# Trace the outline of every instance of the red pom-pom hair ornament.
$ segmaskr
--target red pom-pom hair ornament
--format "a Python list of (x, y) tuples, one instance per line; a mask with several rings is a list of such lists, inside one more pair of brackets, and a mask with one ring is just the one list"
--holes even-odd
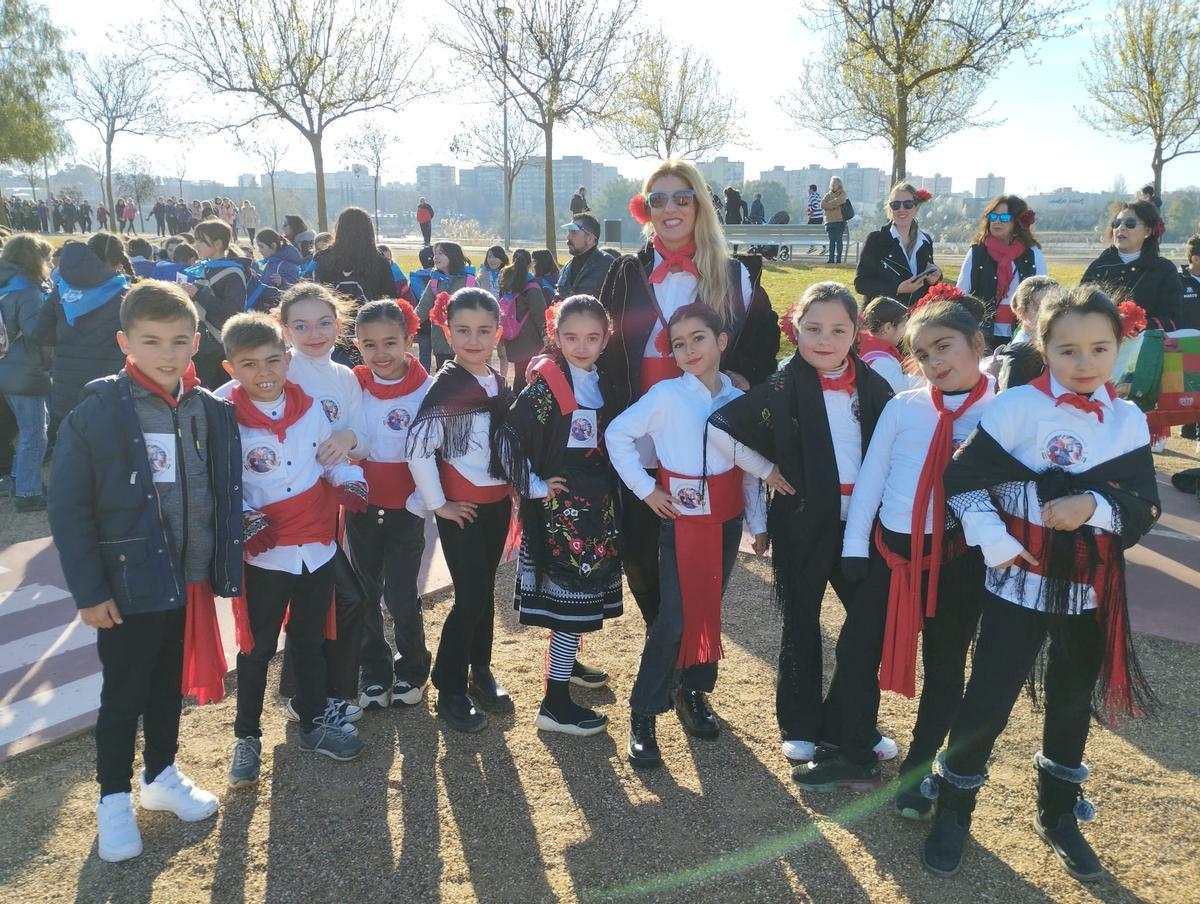
[(396, 299), (392, 301), (400, 310), (404, 318), (405, 330), (406, 334), (410, 339), (416, 335), (420, 327), (420, 320), (412, 306), (406, 299)]
[(445, 334), (449, 337), (448, 316), (447, 317), (448, 308), (451, 297), (450, 293), (446, 292), (440, 292), (436, 297), (434, 305), (430, 312), (430, 322), (441, 327)]
[(933, 195), (926, 189), (923, 188), (918, 190), (915, 195), (915, 200), (919, 206), (930, 201), (933, 199)]
[(798, 337), (796, 331), (795, 315), (797, 306), (794, 304), (788, 308), (780, 322), (781, 331), (791, 343), (794, 346), (798, 346)]
[(924, 296), (911, 306), (910, 313), (927, 304), (942, 301), (956, 301), (966, 294), (956, 285), (943, 282), (939, 282), (930, 287), (928, 291)]
[(1154, 224), (1151, 230), (1152, 237), (1160, 241), (1165, 233), (1165, 223), (1163, 219), (1159, 217)]
[(545, 329), (548, 336), (554, 333), (557, 327), (556, 321), (561, 302), (557, 302), (545, 308)]
[(1128, 300), (1117, 305), (1117, 310), (1120, 316), (1122, 327), (1122, 338), (1131, 338), (1135, 337), (1145, 330), (1147, 326), (1146, 311), (1132, 300)]
[(649, 205), (644, 195), (639, 193), (634, 195), (630, 200), (628, 208), (631, 215), (639, 224), (644, 225), (650, 221), (651, 217)]
[(1026, 229), (1031, 228), (1035, 223), (1037, 218), (1035, 213), (1032, 209), (1028, 208), (1017, 217), (1017, 221), (1020, 226)]
[(656, 350), (663, 357), (672, 357), (673, 353), (670, 340), (667, 329), (664, 327), (658, 334), (655, 339), (654, 345)]

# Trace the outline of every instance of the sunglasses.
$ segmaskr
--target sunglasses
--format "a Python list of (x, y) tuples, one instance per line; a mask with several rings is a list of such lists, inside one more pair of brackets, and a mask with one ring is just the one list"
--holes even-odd
[(999, 222), (1006, 223), (1011, 222), (1013, 218), (1010, 213), (1001, 213), (991, 212), (987, 214), (987, 220), (990, 222)]
[(666, 207), (670, 200), (677, 208), (686, 208), (691, 205), (695, 197), (695, 191), (688, 189), (684, 189), (670, 193), (659, 191), (652, 192), (646, 196), (647, 202), (652, 209), (661, 209)]
[(888, 203), (891, 210), (896, 211), (902, 209), (910, 210), (916, 207), (916, 200), (895, 200)]
[(1132, 229), (1140, 225), (1140, 221), (1134, 217), (1128, 217), (1123, 219), (1119, 218), (1113, 219), (1110, 226), (1114, 229), (1118, 228), (1123, 225), (1127, 229)]

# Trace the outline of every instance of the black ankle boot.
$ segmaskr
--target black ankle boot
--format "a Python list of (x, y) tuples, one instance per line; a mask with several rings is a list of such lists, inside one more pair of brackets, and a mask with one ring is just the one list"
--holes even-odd
[(689, 690), (681, 687), (676, 691), (674, 700), (676, 713), (685, 731), (693, 737), (708, 739), (716, 738), (719, 734), (719, 724), (708, 703), (704, 693), (697, 690)]
[(1036, 758), (1038, 789), (1038, 809), (1034, 824), (1035, 832), (1050, 845), (1070, 875), (1081, 881), (1094, 881), (1104, 876), (1104, 870), (1096, 854), (1079, 830), (1078, 820), (1090, 821), (1094, 812), (1092, 805), (1084, 798), (1081, 784), (1088, 774), (1085, 766), (1074, 769), (1057, 764), (1039, 753)]
[(662, 760), (655, 733), (656, 719), (655, 715), (643, 715), (632, 711), (627, 753), (631, 764), (638, 768), (648, 768), (660, 765)]
[(937, 773), (921, 786), (926, 795), (936, 797), (934, 821), (924, 846), (921, 860), (928, 869), (939, 876), (950, 877), (959, 871), (964, 847), (968, 837), (978, 790), (986, 779), (986, 773), (979, 775), (959, 775), (951, 772), (939, 757)]

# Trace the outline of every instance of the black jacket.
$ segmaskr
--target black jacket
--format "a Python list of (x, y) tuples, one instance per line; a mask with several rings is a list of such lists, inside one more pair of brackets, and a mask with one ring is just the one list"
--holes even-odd
[(49, 358), (33, 338), (45, 299), (44, 287), (34, 285), (28, 288), (8, 290), (9, 283), (19, 274), (17, 268), (7, 261), (0, 261), (0, 311), (10, 344), (9, 352), (0, 359), (0, 393), (16, 395), (48, 396), (50, 389)]
[[(248, 258), (236, 257), (220, 261), (221, 266), (205, 261), (202, 277), (196, 282), (197, 290), (192, 299), (201, 316), (199, 331), (202, 339), (194, 359), (199, 377), (206, 388), (214, 389), (227, 382), (228, 378), (221, 365), (225, 353), (219, 338), (225, 322), (231, 317), (244, 311), (253, 264)], [(238, 266), (228, 266), (233, 262)]]
[(1133, 300), (1144, 309), (1149, 326), (1173, 330), (1181, 318), (1183, 289), (1179, 277), (1171, 261), (1158, 256), (1148, 257), (1144, 254), (1128, 264), (1124, 263), (1115, 247), (1109, 246), (1087, 268), (1080, 282), (1098, 284), (1118, 303), (1127, 300)]
[(376, 251), (367, 270), (351, 269), (347, 270), (338, 265), (335, 258), (335, 248), (330, 248), (316, 255), (316, 267), (315, 280), (347, 296), (356, 303), (396, 297), (395, 282), (389, 261)]
[[(994, 310), (997, 282), (997, 265), (984, 244), (980, 243), (971, 246), (970, 270), (971, 278), (969, 294), (988, 305), (990, 313)], [(1036, 275), (1035, 257), (1033, 248), (1027, 248), (1025, 252), (1014, 261), (1019, 281)]]
[[(635, 255), (623, 255), (609, 270), (599, 297), (612, 319), (614, 333), (599, 362), (613, 381), (615, 390), (614, 413), (620, 413), (640, 396), (640, 372), (646, 344), (657, 320), (654, 304), (646, 289), (654, 258), (653, 246), (649, 243)], [(778, 319), (765, 292), (758, 284), (761, 270), (761, 257), (746, 255), (729, 261), (734, 298), (735, 317), (730, 327), (730, 340), (721, 362), (722, 370), (742, 374), (752, 386), (762, 382), (775, 370), (780, 336)], [(751, 278), (752, 295), (749, 301), (741, 297), (740, 263), (746, 265)]]
[(1196, 276), (1191, 273), (1187, 264), (1181, 265), (1180, 279), (1182, 289), (1181, 314), (1177, 324), (1180, 329), (1200, 329), (1200, 276)]
[[(929, 286), (923, 285), (915, 292), (901, 294), (896, 290), (900, 283), (914, 276), (900, 242), (891, 233), (892, 224), (888, 223), (867, 236), (860, 254), (854, 282), (855, 289), (863, 296), (864, 304), (879, 296), (891, 296), (909, 307), (926, 294)], [(919, 245), (916, 257), (918, 274), (933, 263), (934, 251), (931, 237), (927, 233), (921, 232), (925, 240)]]
[[(125, 356), (117, 345), (116, 335), (120, 328), (120, 307), (125, 291), (119, 292), (103, 305), (77, 319), (73, 327), (67, 322), (56, 285), (49, 300), (41, 309), (35, 339), (42, 346), (55, 346), (49, 407), (51, 424), (58, 424), (80, 399), (84, 386), (97, 378), (117, 373), (124, 367)], [(67, 243), (62, 250), (58, 273), (69, 286), (84, 289), (100, 286), (115, 276), (117, 272), (103, 262), (83, 243)]]
[[(115, 375), (89, 383), (80, 402), (60, 426), (54, 451), (48, 505), (50, 525), (66, 581), (78, 608), (88, 608), (112, 598), (122, 614), (171, 610), (185, 605), (186, 595), (181, 550), (169, 547), (142, 435), (128, 382)], [(197, 388), (203, 395), (207, 425), (208, 463), (215, 514), (213, 559), (210, 574), (213, 590), (219, 597), (239, 594), (242, 576), (242, 505), (240, 436), (232, 404)]]
[(582, 254), (572, 257), (564, 266), (559, 275), (557, 290), (558, 297), (566, 298), (576, 294), (586, 294), (599, 297), (606, 275), (613, 264), (613, 258), (602, 250), (597, 245)]

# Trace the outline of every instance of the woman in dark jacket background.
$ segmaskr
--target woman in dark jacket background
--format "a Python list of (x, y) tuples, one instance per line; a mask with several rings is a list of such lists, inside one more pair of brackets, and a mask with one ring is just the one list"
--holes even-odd
[(1086, 269), (1081, 282), (1099, 284), (1118, 303), (1131, 299), (1144, 309), (1149, 327), (1173, 330), (1182, 312), (1182, 285), (1172, 263), (1159, 255), (1159, 243), (1164, 227), (1158, 209), (1151, 201), (1139, 200), (1115, 205), (1106, 228), (1106, 236), (1109, 246)]
[(395, 296), (395, 285), (390, 264), (378, 251), (374, 227), (366, 211), (356, 207), (346, 207), (339, 215), (333, 231), (333, 242), (328, 249), (316, 255), (316, 281), (328, 286), (358, 304)]
[(909, 307), (926, 294), (928, 287), (941, 280), (941, 272), (933, 263), (933, 243), (931, 237), (919, 228), (917, 213), (919, 206), (930, 199), (928, 192), (918, 191), (911, 183), (901, 182), (892, 188), (888, 198), (887, 211), (890, 222), (867, 236), (858, 261), (854, 284), (866, 304), (878, 296), (892, 297)]
[(48, 363), (42, 349), (32, 338), (46, 297), (51, 245), (34, 235), (20, 234), (7, 239), (0, 253), (0, 312), (9, 342), (8, 352), (0, 360), (0, 394), (15, 417), (18, 430), (13, 472), (17, 512), (44, 510), (42, 466), (47, 447), (47, 401), (50, 389)]
[(97, 233), (85, 244), (69, 242), (63, 246), (49, 301), (42, 307), (34, 340), (41, 345), (55, 347), (51, 370), (52, 384), (49, 397), (50, 435), (79, 400), (84, 386), (92, 380), (120, 372), (126, 360), (117, 343), (116, 335), (120, 328), (120, 306), (132, 276), (132, 266), (120, 238), (110, 233)]

